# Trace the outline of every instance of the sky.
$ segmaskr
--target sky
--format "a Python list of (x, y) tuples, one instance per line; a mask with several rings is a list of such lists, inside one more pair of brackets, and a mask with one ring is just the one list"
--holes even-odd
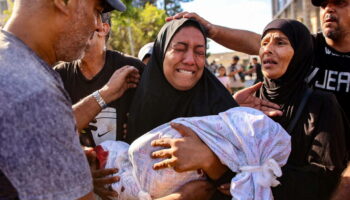
[[(252, 31), (260, 34), (265, 26), (272, 20), (271, 0), (195, 0), (188, 3), (182, 3), (182, 7), (184, 11), (195, 12), (207, 20), (214, 24), (215, 24), (232, 28), (242, 29)], [(213, 41), (209, 41), (209, 53), (219, 53), (232, 51), (218, 44)]]

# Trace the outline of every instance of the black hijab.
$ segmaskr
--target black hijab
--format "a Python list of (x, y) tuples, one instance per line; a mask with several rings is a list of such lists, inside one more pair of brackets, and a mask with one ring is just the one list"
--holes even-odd
[(271, 30), (279, 30), (287, 36), (291, 45), (294, 50), (294, 54), (284, 75), (277, 79), (269, 79), (264, 76), (264, 82), (263, 86), (260, 90), (260, 98), (273, 102), (281, 106), (283, 112), (283, 116), (274, 118), (274, 120), (281, 124), (286, 129), (293, 118), (295, 114), (307, 87), (308, 87), (305, 79), (311, 67), (313, 56), (313, 48), (312, 37), (308, 29), (301, 23), (295, 20), (283, 19), (276, 19), (266, 26), (263, 32), (262, 38)]
[(170, 121), (176, 118), (181, 117), (202, 116), (216, 114), (238, 105), (234, 100), (225, 87), (220, 83), (218, 79), (205, 68), (202, 76), (194, 87), (186, 91), (181, 91), (174, 88), (167, 80), (163, 72), (163, 62), (165, 53), (169, 44), (176, 33), (185, 26), (192, 26), (200, 30), (205, 38), (205, 32), (201, 25), (196, 21), (192, 19), (181, 19), (179, 20), (174, 20), (165, 24), (160, 31), (155, 42), (151, 58), (143, 73), (139, 86), (136, 92), (131, 106), (128, 124), (127, 142), (131, 142), (148, 131), (162, 124)]

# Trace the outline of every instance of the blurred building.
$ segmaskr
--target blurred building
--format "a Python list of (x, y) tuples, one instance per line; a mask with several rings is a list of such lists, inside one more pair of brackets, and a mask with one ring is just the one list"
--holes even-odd
[(295, 19), (303, 23), (308, 27), (311, 32), (315, 33), (321, 30), (320, 22), (319, 7), (316, 7), (312, 5), (311, 0), (272, 0), (272, 14), (274, 19), (281, 18), (286, 18)]

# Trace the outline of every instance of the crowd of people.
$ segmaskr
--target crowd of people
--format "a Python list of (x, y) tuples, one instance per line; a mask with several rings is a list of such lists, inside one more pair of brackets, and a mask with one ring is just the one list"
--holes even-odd
[[(263, 76), (261, 68), (261, 64), (259, 62), (257, 57), (252, 57), (251, 61), (248, 66), (246, 66), (239, 64), (240, 57), (234, 55), (232, 63), (230, 66), (226, 67), (222, 64), (217, 64), (215, 59), (207, 66), (208, 70), (218, 77), (220, 81), (228, 90), (232, 94), (244, 88), (263, 81)], [(249, 83), (247, 83), (248, 78), (245, 77), (249, 77)]]
[[(130, 191), (129, 184), (121, 185), (118, 190), (114, 190), (113, 184), (124, 183), (118, 173), (126, 169), (106, 168), (95, 147), (106, 141), (123, 141), (131, 145), (135, 153), (123, 154), (132, 161), (139, 159), (152, 166), (135, 166), (127, 172), (140, 181), (137, 199), (177, 200), (184, 199), (265, 199), (290, 200), (349, 199), (350, 110), (349, 106), (350, 70), (348, 66), (350, 55), (350, 0), (311, 0), (312, 4), (320, 7), (322, 32), (313, 35), (300, 21), (286, 19), (278, 19), (271, 21), (260, 35), (245, 30), (233, 29), (213, 24), (194, 13), (183, 12), (168, 18), (154, 42), (141, 49), (137, 59), (116, 51), (106, 49), (111, 27), (110, 12), (114, 10), (123, 11), (127, 8), (120, 0), (15, 0), (12, 16), (0, 32), (0, 144), (0, 199), (56, 199), (81, 199), (85, 200), (122, 198), (121, 193)], [(167, 170), (178, 173), (193, 173), (201, 178), (186, 182), (170, 192), (157, 196), (141, 186), (151, 178), (135, 174), (149, 168), (156, 171)], [(235, 56), (230, 67), (206, 65), (207, 37), (226, 47), (252, 55), (259, 55), (260, 64), (257, 57), (252, 58), (252, 67), (245, 71), (239, 63), (239, 57)], [(244, 75), (256, 73), (256, 84), (243, 90)], [(155, 137), (152, 130), (176, 130), (180, 135), (172, 137), (165, 131)], [(151, 148), (144, 159), (142, 148)], [(164, 188), (154, 188), (159, 194)], [(242, 154), (247, 161), (242, 163)], [(171, 176), (169, 172), (161, 176)], [(143, 138), (149, 142), (140, 142)]]

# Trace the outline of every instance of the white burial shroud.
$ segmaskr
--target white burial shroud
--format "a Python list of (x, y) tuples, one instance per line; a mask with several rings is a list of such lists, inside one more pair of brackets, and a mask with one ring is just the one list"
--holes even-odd
[[(278, 124), (258, 110), (244, 107), (236, 107), (215, 115), (202, 117), (180, 118), (173, 120), (172, 122), (180, 123), (192, 129), (202, 140), (217, 156), (223, 164), (227, 166), (232, 171), (237, 173), (235, 177), (231, 180), (231, 186), (230, 191), (234, 200), (264, 200), (273, 199), (270, 187), (280, 184), (275, 178), (282, 175), (280, 167), (286, 163), (291, 149), (289, 134)], [(161, 197), (170, 194), (178, 189), (187, 182), (199, 179), (203, 179), (203, 176), (196, 171), (192, 171), (181, 173), (175, 172), (172, 168), (168, 168), (160, 170), (153, 170), (152, 166), (163, 159), (151, 159), (151, 153), (162, 148), (151, 146), (151, 142), (156, 139), (163, 138), (178, 138), (182, 136), (175, 130), (171, 128), (169, 122), (148, 132), (133, 142), (130, 147), (126, 143), (113, 141), (106, 141), (100, 145), (109, 152), (106, 168), (119, 168), (117, 175), (121, 176), (121, 181), (112, 185), (113, 189), (119, 193), (118, 199), (127, 200), (131, 200), (135, 199), (148, 200)]]

